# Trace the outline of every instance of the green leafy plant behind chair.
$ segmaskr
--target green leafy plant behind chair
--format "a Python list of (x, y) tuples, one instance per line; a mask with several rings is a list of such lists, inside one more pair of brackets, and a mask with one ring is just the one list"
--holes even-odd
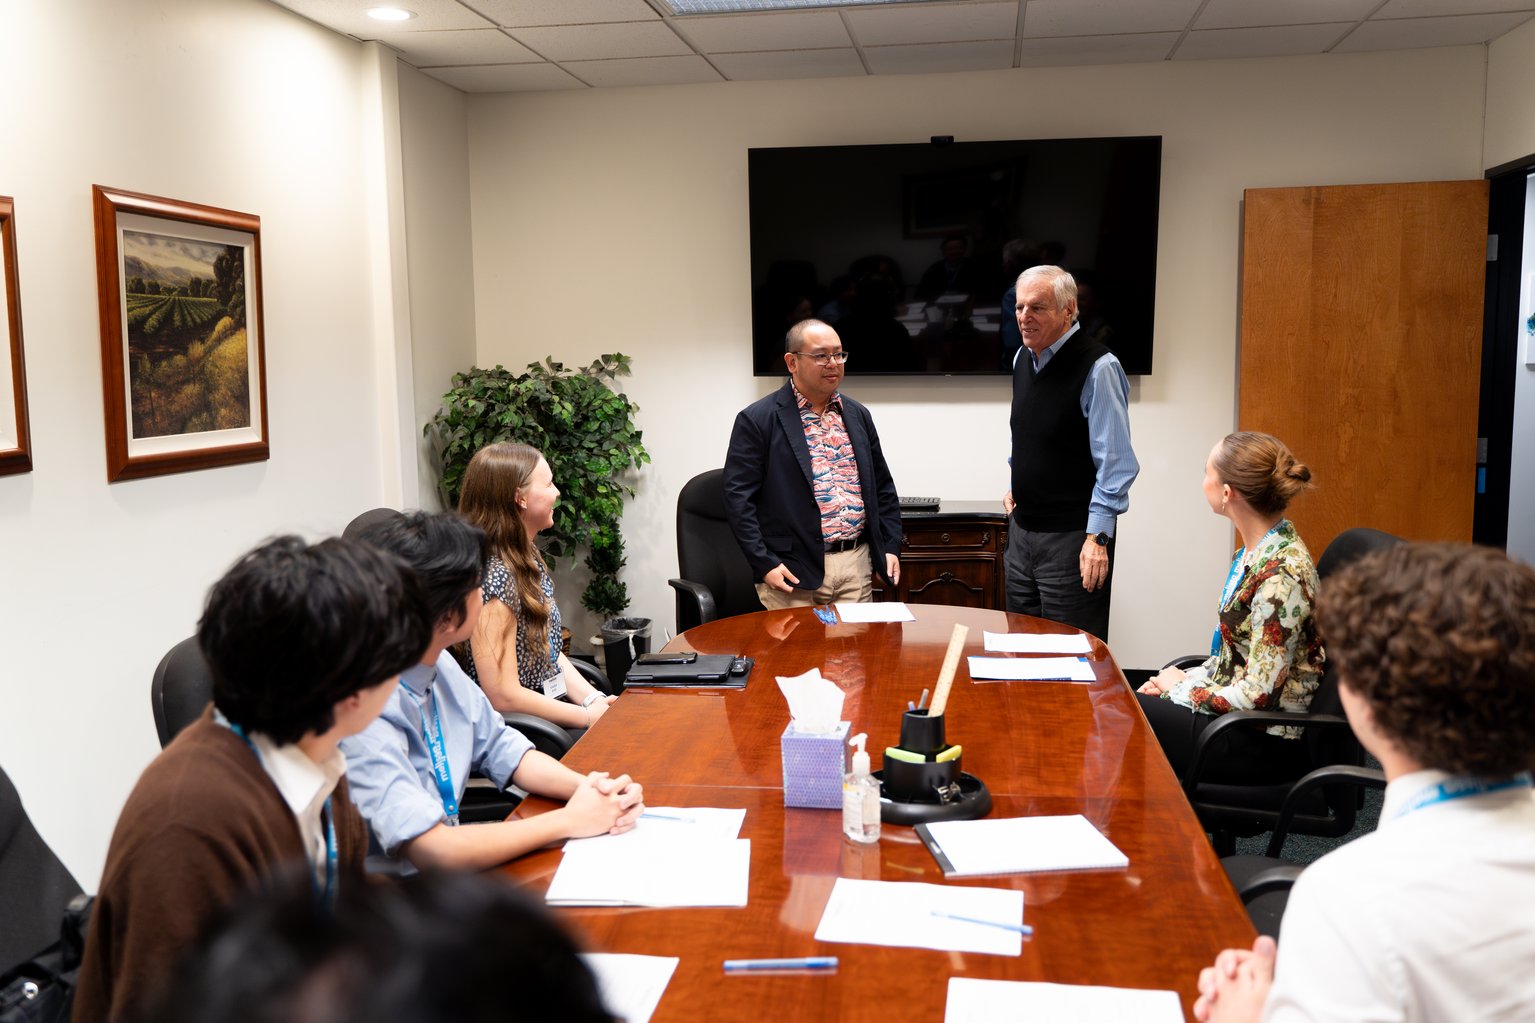
[(542, 534), (542, 550), (550, 560), (574, 559), (580, 547), (589, 550), (585, 562), (593, 575), (582, 596), (583, 607), (605, 618), (621, 614), (629, 602), (626, 586), (617, 576), (625, 562), (620, 523), (625, 498), (635, 493), (625, 473), (651, 460), (634, 421), (639, 407), (614, 386), (618, 378), (630, 374), (630, 358), (617, 353), (603, 355), (584, 368), (569, 369), (550, 358), (530, 364), (518, 375), (498, 365), (493, 369), (474, 368), (454, 375), (442, 407), (423, 430), (439, 444), (442, 469), (440, 487), (446, 506), (456, 507), (463, 474), (472, 455), (484, 445), (508, 439), (535, 447), (544, 453), (561, 493), (553, 527)]

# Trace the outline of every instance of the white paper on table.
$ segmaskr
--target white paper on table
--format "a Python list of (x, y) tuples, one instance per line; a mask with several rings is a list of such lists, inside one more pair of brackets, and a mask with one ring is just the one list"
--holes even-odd
[(679, 962), (678, 958), (634, 954), (582, 953), (581, 957), (596, 976), (603, 1004), (609, 1013), (626, 1023), (647, 1023), (657, 1006)]
[(944, 1023), (993, 1023), (997, 1020), (1070, 1020), (1074, 1023), (1122, 1023), (1127, 1019), (1139, 1023), (1182, 1023), (1184, 1016), (1178, 995), (1171, 991), (951, 977), (948, 986)]
[(877, 602), (861, 603), (839, 602), (834, 605), (839, 619), (843, 623), (861, 623), (904, 622), (915, 621), (914, 615), (904, 602)]
[(930, 822), (924, 828), (950, 864), (945, 876), (964, 876), (1062, 870), (1114, 869), (1128, 866), (1128, 858), (1086, 818), (1079, 814)]
[(1090, 642), (1085, 633), (1064, 634), (997, 633), (986, 631), (984, 635), (984, 649), (989, 652), (1000, 652), (1042, 654), (1046, 653), (1084, 655), (1091, 652)]
[(936, 917), (934, 911), (1011, 925), (1023, 923), (1024, 896), (1020, 890), (837, 878), (814, 937), (819, 941), (949, 950), (1015, 956), (1022, 955), (1022, 934), (1002, 927)]
[(660, 842), (568, 844), (544, 898), (551, 905), (628, 905), (658, 907), (715, 906), (741, 907), (747, 905), (750, 856), (750, 839)]
[(647, 806), (642, 817), (631, 830), (618, 835), (609, 834), (568, 840), (564, 848), (567, 852), (575, 847), (593, 844), (629, 846), (652, 842), (682, 842), (727, 841), (738, 837), (747, 810), (742, 808), (673, 807)]
[(1064, 681), (1085, 683), (1094, 681), (1095, 677), (1091, 666), (1085, 659), (1074, 657), (1047, 657), (997, 658), (971, 655), (968, 659), (969, 672), (973, 681)]

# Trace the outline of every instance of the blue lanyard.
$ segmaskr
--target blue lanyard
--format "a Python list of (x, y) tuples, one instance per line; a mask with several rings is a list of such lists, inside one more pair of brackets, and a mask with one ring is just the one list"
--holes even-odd
[[(332, 812), (331, 797), (328, 796), (322, 808), (321, 816), (326, 842), (326, 877), (323, 891), (319, 888), (313, 873), (309, 872), (311, 887), (316, 899), (329, 910), (334, 908), (338, 894), (339, 861), (336, 834)], [(227, 727), (244, 741), (260, 763), (261, 756), (241, 725), (230, 722)], [(306, 861), (309, 854), (306, 849)]]
[[(1221, 638), (1219, 623), (1219, 617), (1235, 593), (1240, 579), (1246, 573), (1242, 570), (1242, 563), (1248, 552), (1248, 548), (1243, 548), (1235, 557), (1230, 567), (1217, 611), (1218, 623), (1213, 633), (1210, 652), (1213, 657), (1219, 653)], [(1267, 539), (1283, 525), (1286, 520), (1282, 519), (1269, 529), (1252, 549), (1255, 551), (1260, 548)]]
[(432, 773), (440, 794), (445, 814), (445, 824), (456, 827), (459, 823), (459, 806), (443, 739), (440, 715), (434, 689), (431, 693), (435, 730), (428, 730), (422, 701), (407, 687), (403, 687), (415, 703), (420, 714), (423, 739), (427, 744)]
[(1412, 812), (1434, 804), (1483, 795), (1515, 788), (1531, 788), (1533, 776), (1528, 772), (1523, 772), (1503, 781), (1491, 782), (1464, 776), (1455, 777), (1425, 789), (1393, 814), (1392, 820), (1398, 819)]

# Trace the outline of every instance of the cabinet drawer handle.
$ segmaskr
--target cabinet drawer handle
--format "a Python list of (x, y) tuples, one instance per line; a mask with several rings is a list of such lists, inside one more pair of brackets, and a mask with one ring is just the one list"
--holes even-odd
[(941, 542), (948, 545), (951, 541), (950, 534), (946, 532), (941, 535)]

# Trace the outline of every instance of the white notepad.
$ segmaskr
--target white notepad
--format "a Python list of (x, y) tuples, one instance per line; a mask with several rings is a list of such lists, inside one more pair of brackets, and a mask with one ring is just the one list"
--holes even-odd
[(1067, 815), (935, 822), (916, 826), (916, 832), (936, 858), (946, 877), (1049, 871), (1127, 868), (1129, 859), (1082, 815)]
[(1182, 1023), (1184, 1016), (1178, 995), (1171, 991), (950, 977), (948, 985), (944, 1023), (993, 1023), (998, 1020), (1070, 1020), (1074, 1023), (1122, 1023), (1127, 1020), (1143, 1023)]
[(1095, 676), (1091, 665), (1082, 657), (987, 657), (971, 655), (968, 659), (968, 670), (973, 681), (980, 682), (991, 680), (1012, 681), (1063, 681), (1085, 683), (1094, 682)]
[(568, 845), (545, 896), (550, 905), (621, 905), (663, 907), (702, 906), (743, 906), (747, 905), (750, 862), (750, 839), (717, 840), (689, 842), (589, 843)]

